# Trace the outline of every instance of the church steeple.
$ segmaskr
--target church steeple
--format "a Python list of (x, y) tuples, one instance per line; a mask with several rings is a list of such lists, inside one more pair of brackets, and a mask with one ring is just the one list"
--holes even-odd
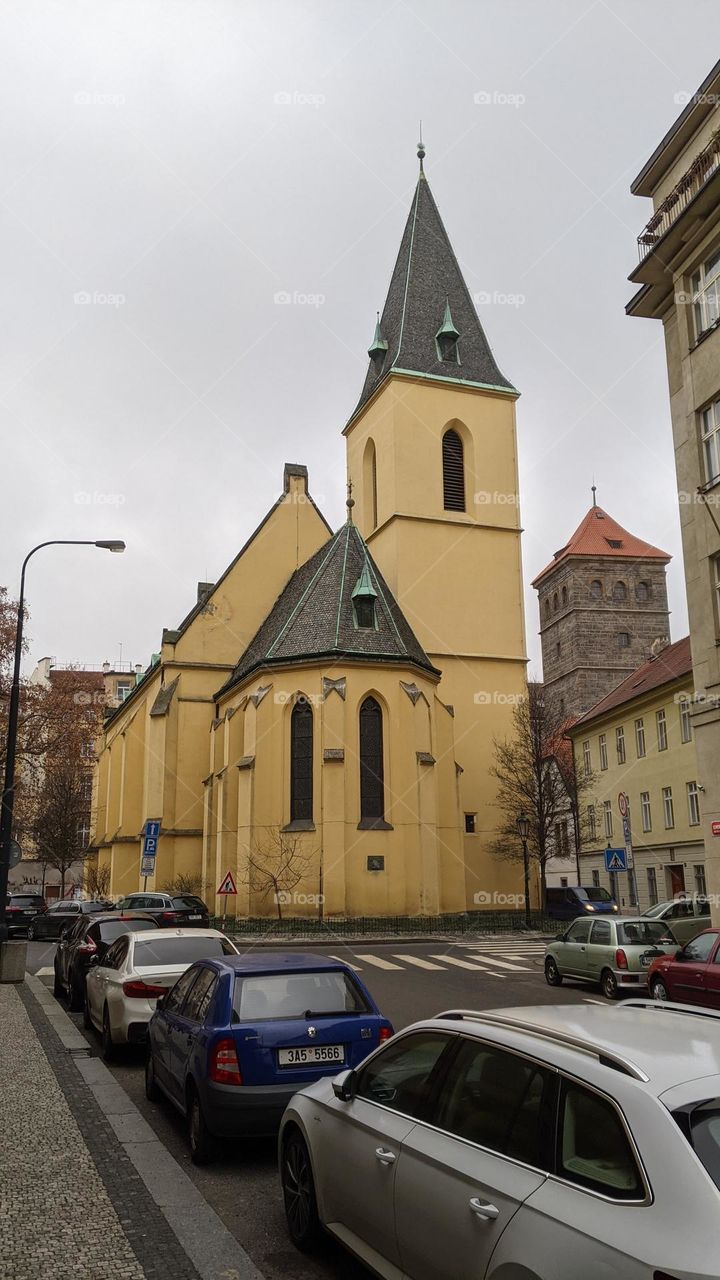
[(416, 188), (384, 306), (369, 353), (371, 358), (357, 412), (390, 373), (418, 375), (452, 380), (515, 394), (515, 389), (500, 371), (495, 361), (435, 202), (423, 166), (425, 148), (421, 141), (418, 147), (420, 167)]

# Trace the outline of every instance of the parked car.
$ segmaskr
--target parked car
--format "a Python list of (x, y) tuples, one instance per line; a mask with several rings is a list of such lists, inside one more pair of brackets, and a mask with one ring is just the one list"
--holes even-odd
[(658, 955), (674, 955), (679, 946), (664, 922), (639, 918), (577, 919), (547, 947), (544, 965), (546, 980), (550, 986), (559, 986), (565, 977), (598, 984), (608, 999), (615, 999), (622, 989), (640, 989), (646, 987), (651, 964)]
[(693, 897), (687, 896), (657, 904), (644, 913), (646, 917), (664, 921), (680, 944), (687, 942), (711, 925), (710, 905), (706, 898), (699, 896)]
[(336, 1074), (339, 1069), (355, 1067), (373, 1049), (391, 1036), (394, 1030), (354, 971), (334, 958), (298, 953), (278, 954), (258, 952), (195, 963), (160, 1002), (150, 1022), (145, 1092), (151, 1101), (162, 1092), (187, 1119), (191, 1157), (198, 1164), (212, 1157), (215, 1138), (276, 1133), (283, 1111), (293, 1094), (309, 1082)]
[(30, 925), (37, 915), (47, 911), (47, 905), (43, 896), (39, 894), (18, 892), (9, 894), (7, 898), (5, 911), (8, 936), (24, 931), (27, 933)]
[(218, 930), (177, 929), (171, 930), (153, 929), (123, 933), (109, 948), (101, 960), (91, 961), (85, 982), (84, 1023), (87, 1029), (94, 1027), (101, 1032), (103, 1057), (110, 1061), (118, 1044), (144, 1043), (147, 1038), (147, 1028), (158, 998), (164, 995), (191, 964), (197, 960), (238, 954), (235, 945)]
[(45, 912), (38, 915), (31, 921), (28, 927), (28, 940), (58, 939), (61, 932), (66, 925), (77, 922), (81, 916), (95, 914), (107, 911), (106, 903), (95, 901), (61, 900), (51, 904)]
[(710, 1280), (718, 1275), (715, 1226), (720, 1208), (720, 1021), (704, 1013), (632, 999), (621, 1006), (538, 1006), (485, 1013), (451, 1011), (403, 1030), (356, 1069), (316, 1082), (295, 1095), (284, 1114), (279, 1139), (279, 1164), (289, 1235), (298, 1248), (311, 1249), (323, 1227), (381, 1277), (423, 1280), (524, 1277), (528, 1280), (673, 1280)]
[(691, 940), (672, 957), (657, 958), (651, 966), (648, 977), (650, 995), (657, 1001), (674, 1001), (720, 1009), (720, 930), (706, 930)]
[(617, 913), (619, 909), (616, 902), (605, 888), (598, 886), (579, 886), (549, 887), (546, 890), (546, 914), (550, 919), (571, 920), (586, 914), (607, 913)]
[(152, 915), (160, 927), (196, 927), (205, 929), (209, 927), (210, 914), (207, 905), (197, 896), (190, 894), (173, 895), (159, 892), (129, 894), (117, 903), (119, 910), (148, 913)]
[(110, 946), (120, 935), (132, 931), (158, 931), (157, 923), (150, 917), (137, 913), (120, 913), (114, 910), (112, 914), (81, 915), (79, 920), (63, 927), (54, 956), (54, 993), (56, 997), (67, 995), (70, 1009), (74, 1011), (82, 1009), (84, 1004), (86, 976), (92, 962), (101, 962)]

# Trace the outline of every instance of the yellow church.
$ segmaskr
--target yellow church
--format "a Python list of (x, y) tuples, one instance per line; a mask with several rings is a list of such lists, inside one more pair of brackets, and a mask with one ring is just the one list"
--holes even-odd
[[(426, 178), (421, 147), (419, 177), (382, 313), (376, 325), (363, 392), (345, 428), (348, 480), (347, 522), (334, 534), (310, 496), (306, 467), (287, 463), (279, 499), (216, 583), (199, 583), (195, 605), (177, 629), (163, 631), (161, 649), (123, 704), (108, 715), (99, 748), (94, 797), (94, 850), (110, 869), (112, 894), (161, 889), (181, 877), (194, 878), (212, 909), (241, 917), (430, 915), (497, 906), (522, 890), (519, 868), (493, 859), (490, 848), (500, 816), (494, 805), (493, 739), (511, 735), (513, 707), (526, 685), (514, 390), (494, 360)], [(141, 877), (142, 832), (148, 818), (162, 822), (153, 876)], [(238, 893), (226, 900), (215, 893), (230, 872)]]

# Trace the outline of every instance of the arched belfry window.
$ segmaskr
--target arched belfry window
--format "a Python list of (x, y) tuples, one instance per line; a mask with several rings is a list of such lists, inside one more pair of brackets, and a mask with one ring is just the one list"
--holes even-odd
[(377, 527), (378, 519), (377, 496), (377, 466), (375, 445), (373, 440), (369, 439), (366, 445), (363, 460), (364, 512), (367, 527), (369, 532)]
[(444, 510), (465, 511), (465, 483), (463, 445), (460, 435), (451, 427), (443, 436), (442, 445), (443, 485)]
[(309, 703), (302, 698), (295, 705), (291, 714), (291, 746), (290, 813), (291, 822), (311, 822), (313, 818), (313, 713)]
[(375, 698), (368, 696), (361, 704), (359, 718), (360, 761), (360, 809), (361, 825), (384, 825), (384, 775), (383, 752), (383, 722), (382, 709)]

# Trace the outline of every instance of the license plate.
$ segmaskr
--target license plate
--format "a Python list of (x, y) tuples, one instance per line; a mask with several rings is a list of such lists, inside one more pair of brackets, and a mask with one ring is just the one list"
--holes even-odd
[(313, 1046), (278, 1049), (278, 1062), (280, 1067), (290, 1067), (322, 1063), (342, 1063), (344, 1059), (344, 1047), (340, 1045), (322, 1046)]
[(197, 914), (190, 914), (188, 917), (189, 920), (199, 920), (202, 918), (200, 914), (199, 913)]

